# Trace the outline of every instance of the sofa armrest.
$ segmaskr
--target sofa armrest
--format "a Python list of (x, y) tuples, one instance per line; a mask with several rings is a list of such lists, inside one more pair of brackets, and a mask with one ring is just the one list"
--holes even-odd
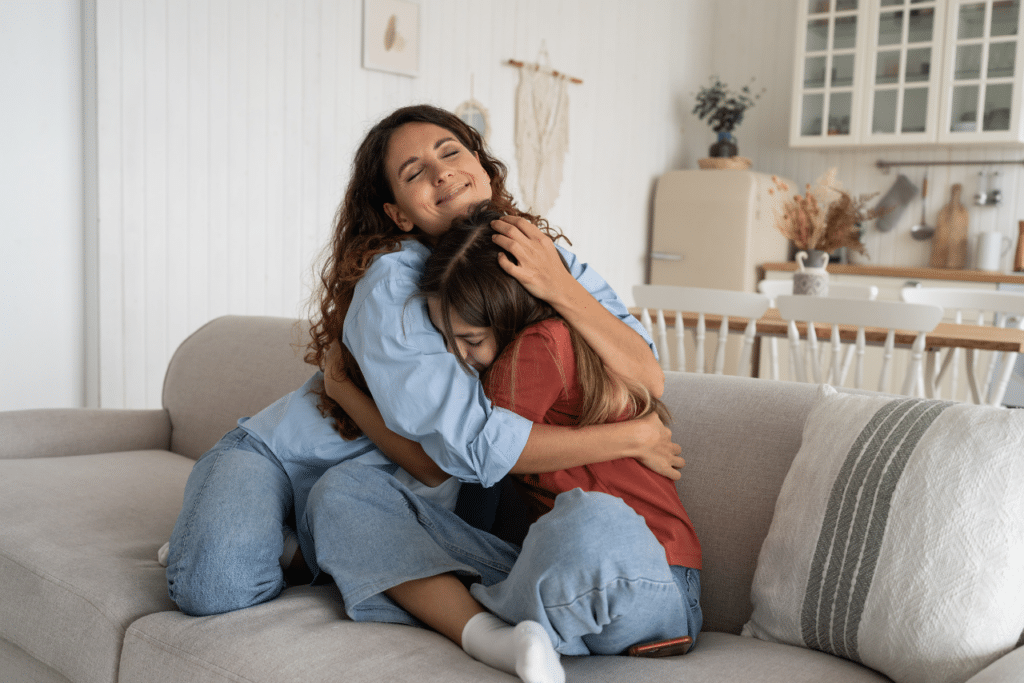
[(44, 409), (0, 412), (0, 459), (55, 457), (133, 450), (169, 450), (171, 429), (169, 414), (164, 410), (71, 409)]
[(1015, 683), (1021, 680), (1021, 673), (1024, 669), (1024, 647), (1017, 647), (969, 679), (966, 683)]

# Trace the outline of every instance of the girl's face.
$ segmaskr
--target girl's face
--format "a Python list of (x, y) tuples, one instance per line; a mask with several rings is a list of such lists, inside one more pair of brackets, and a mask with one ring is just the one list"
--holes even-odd
[[(486, 370), (494, 361), (498, 353), (497, 342), (491, 327), (476, 327), (469, 325), (455, 312), (450, 311), (451, 323), (455, 339), (456, 349), (452, 349), (449, 344), (448, 351), (459, 356), (469, 365), (479, 372)], [(430, 319), (434, 325), (439, 331), (443, 329), (441, 310), (439, 301), (434, 297), (428, 297), (427, 301)]]
[(385, 213), (404, 231), (408, 232), (417, 226), (430, 237), (438, 237), (447, 231), (453, 219), (467, 214), (472, 205), (491, 199), (492, 193), (489, 177), (480, 162), (477, 154), (469, 151), (451, 131), (437, 125), (423, 122), (406, 123), (395, 131), (389, 142), (385, 159), (385, 169), (396, 202), (384, 204)]

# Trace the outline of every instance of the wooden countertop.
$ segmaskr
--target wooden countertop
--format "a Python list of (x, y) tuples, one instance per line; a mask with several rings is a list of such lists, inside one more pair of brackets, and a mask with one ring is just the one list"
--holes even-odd
[[(945, 269), (925, 267), (897, 267), (843, 264), (828, 264), (827, 269), (828, 273), (890, 277), (911, 280), (924, 280), (928, 279), (953, 281), (1024, 284), (1024, 273), (993, 272), (974, 270)], [(795, 271), (797, 267), (796, 262), (783, 262), (781, 263), (765, 263), (760, 266), (762, 271)]]

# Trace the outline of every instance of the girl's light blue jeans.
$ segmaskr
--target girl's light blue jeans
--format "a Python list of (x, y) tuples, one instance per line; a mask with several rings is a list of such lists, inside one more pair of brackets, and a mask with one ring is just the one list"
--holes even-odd
[(689, 635), (696, 639), (702, 624), (699, 570), (669, 566), (662, 548), (639, 515), (617, 497), (577, 489), (559, 494), (554, 509), (532, 525), (521, 549), (468, 524), (453, 513), (414, 494), (382, 468), (354, 463), (343, 463), (330, 468), (311, 490), (306, 509), (306, 521), (313, 536), (317, 565), (332, 576), (342, 593), (348, 615), (355, 621), (377, 621), (418, 625), (418, 621), (383, 594), (387, 589), (410, 580), (451, 572), (474, 581), (470, 592), (484, 607), (511, 624), (533, 619), (545, 627), (558, 651), (565, 655), (619, 654), (633, 644)]

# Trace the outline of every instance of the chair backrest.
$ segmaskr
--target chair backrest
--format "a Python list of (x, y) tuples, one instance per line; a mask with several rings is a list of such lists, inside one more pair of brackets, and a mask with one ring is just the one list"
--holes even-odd
[[(876, 300), (879, 291), (877, 286), (839, 283), (830, 282), (828, 297)], [(771, 301), (771, 305), (774, 306), (776, 297), (784, 295), (793, 295), (793, 286), (792, 279), (780, 279), (778, 280), (761, 280), (758, 284), (758, 291), (768, 296)]]
[[(810, 377), (815, 382), (828, 381), (837, 386), (843, 384), (849, 365), (849, 355), (845, 363), (842, 357), (839, 335), (839, 325), (857, 327), (855, 345), (857, 362), (854, 387), (863, 388), (863, 357), (866, 344), (865, 327), (887, 329), (882, 367), (877, 388), (881, 391), (889, 391), (889, 368), (895, 344), (895, 330), (918, 332), (911, 351), (911, 362), (901, 393), (911, 395), (924, 395), (922, 363), (926, 333), (934, 329), (943, 316), (942, 308), (934, 305), (826, 297), (782, 295), (776, 301), (781, 317), (789, 323), (789, 333), (791, 361), (799, 381), (808, 381), (805, 364), (809, 362), (811, 369)], [(825, 373), (817, 342), (817, 335), (813, 322), (832, 325), (830, 337), (832, 351), (829, 371)], [(801, 342), (796, 322), (807, 323), (807, 349), (806, 358), (801, 352)]]
[[(836, 283), (830, 282), (828, 296), (842, 298), (875, 300), (878, 294), (878, 287), (871, 285)], [(770, 305), (774, 308), (776, 297), (784, 295), (793, 295), (793, 282), (792, 278), (775, 280), (761, 280), (758, 284), (758, 291), (768, 296), (770, 300)], [(767, 340), (768, 356), (768, 372), (770, 379), (780, 379), (780, 367), (778, 345), (778, 339), (774, 336), (769, 336)], [(844, 365), (848, 366), (853, 348), (847, 344), (847, 356)], [(790, 375), (795, 374), (791, 368)]]
[[(756, 321), (768, 310), (769, 302), (767, 295), (716, 289), (662, 285), (634, 285), (633, 294), (636, 305), (642, 309), (641, 321), (655, 339), (662, 367), (667, 370), (687, 371), (682, 318), (682, 312), (698, 313), (694, 335), (695, 349), (694, 372), (705, 372), (704, 349), (706, 325), (705, 314), (721, 317), (712, 367), (715, 374), (724, 374), (725, 357), (730, 318), (746, 318), (743, 342), (737, 367), (737, 375), (749, 374), (751, 351), (756, 330)], [(671, 363), (664, 311), (675, 313), (675, 364)], [(656, 310), (656, 330), (652, 324), (649, 309)]]
[[(906, 302), (923, 303), (941, 306), (959, 323), (1024, 329), (1024, 293), (954, 288), (905, 287), (901, 291), (901, 299)], [(1001, 404), (1018, 354), (997, 352), (989, 354), (987, 366), (983, 373), (978, 371), (978, 353), (968, 350), (966, 362), (969, 389), (975, 403), (986, 403), (996, 406)], [(951, 369), (951, 392), (956, 393), (959, 349), (949, 349), (941, 363), (937, 364), (936, 374), (932, 380), (936, 386), (941, 382), (947, 370)]]

